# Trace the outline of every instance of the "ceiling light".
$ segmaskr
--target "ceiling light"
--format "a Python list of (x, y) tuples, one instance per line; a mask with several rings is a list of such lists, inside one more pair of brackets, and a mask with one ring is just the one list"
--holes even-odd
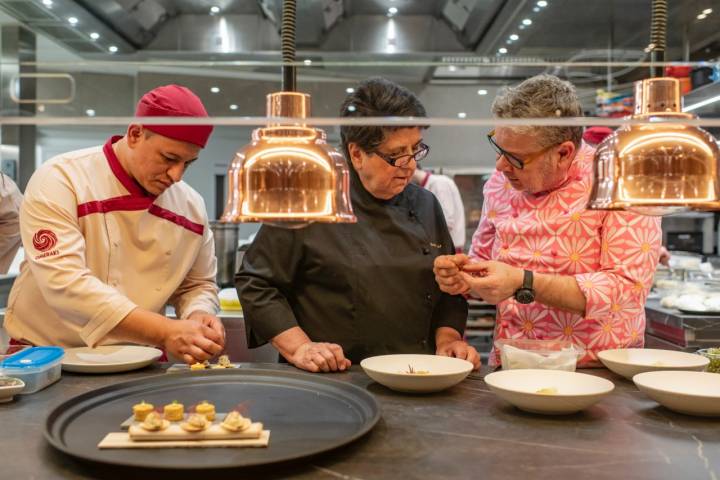
[(234, 104), (232, 104), (229, 106), (230, 110), (238, 110), (238, 105)]
[(545, 0), (540, 0), (537, 2), (537, 6), (543, 8), (547, 6), (548, 4), (549, 3)]
[(53, 5), (53, 1), (51, 0), (43, 0), (42, 4), (43, 3), (46, 7), (51, 7)]
[(708, 8), (702, 11), (703, 14), (708, 15), (712, 13), (713, 11), (713, 9), (712, 8)]
[(398, 13), (398, 9), (395, 7), (390, 7), (388, 10), (388, 15), (392, 16), (397, 14)]
[(307, 66), (308, 66), (312, 64), (312, 60), (308, 59), (306, 59), (302, 62)]
[(509, 36), (510, 40), (511, 40), (515, 41), (519, 39), (519, 36), (517, 34), (513, 34)]
[(478, 95), (487, 95), (488, 93), (489, 92), (485, 89), (479, 89), (477, 92)]
[(101, 37), (100, 36), (97, 32), (94, 32), (90, 33), (90, 38), (93, 40), (97, 40)]
[(520, 30), (524, 30), (526, 28), (525, 25), (520, 25), (519, 28)]
[(355, 92), (355, 89), (353, 87), (349, 87), (347, 88), (346, 89), (346, 93), (351, 94)]
[(87, 109), (85, 113), (86, 113), (87, 116), (91, 117), (95, 117), (96, 113), (97, 112), (93, 109)]
[(540, 8), (536, 7), (534, 7), (533, 9), (533, 13), (534, 12), (536, 13), (540, 11)]
[(210, 9), (210, 14), (213, 15), (220, 13), (221, 10), (219, 6), (212, 6)]
[(451, 72), (455, 72), (457, 69), (458, 68), (454, 65), (450, 65), (448, 68), (449, 71)]
[(532, 24), (533, 23), (531, 19), (527, 18), (522, 20), (522, 24), (528, 26)]
[(706, 18), (708, 16), (705, 14), (699, 14), (698, 16), (697, 14), (697, 19), (700, 20), (702, 20)]
[(467, 117), (467, 113), (465, 112), (460, 112), (457, 114), (458, 118), (463, 119)]
[(118, 52), (118, 47), (113, 45), (108, 48), (108, 50), (112, 53), (114, 53)]
[(353, 105), (349, 105), (348, 107), (348, 111), (352, 112), (356, 111), (356, 107)]
[(509, 45), (513, 43), (512, 40), (508, 39), (507, 41), (506, 39), (506, 44)]
[(212, 86), (214, 87), (211, 87), (210, 91), (215, 94), (220, 92), (220, 88), (216, 86)]
[(498, 53), (502, 54), (506, 54), (508, 52), (507, 48), (503, 47), (502, 47), (498, 49)]
[(75, 17), (69, 17), (68, 20), (69, 23), (74, 26), (78, 24), (77, 23), (80, 21)]

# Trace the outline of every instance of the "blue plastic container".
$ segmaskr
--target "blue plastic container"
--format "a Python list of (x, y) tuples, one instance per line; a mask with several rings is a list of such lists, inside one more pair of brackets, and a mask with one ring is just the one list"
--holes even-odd
[(64, 354), (64, 350), (59, 347), (50, 346), (48, 347), (32, 347), (24, 350), (0, 362), (0, 375), (21, 379), (27, 385), (21, 394), (29, 394), (34, 393), (50, 385), (60, 379), (61, 375), (61, 364)]

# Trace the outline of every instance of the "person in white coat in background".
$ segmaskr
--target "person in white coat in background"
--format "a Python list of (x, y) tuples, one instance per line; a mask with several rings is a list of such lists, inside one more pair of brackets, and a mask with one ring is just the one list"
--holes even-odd
[(21, 240), (19, 218), (19, 213), (23, 197), (15, 183), (11, 178), (4, 174), (0, 173), (0, 274), (6, 274), (8, 271), (21, 245)]
[[(198, 156), (210, 137), (212, 125), (175, 125), (131, 124), (124, 135), (110, 138), (105, 145), (59, 155), (42, 165), (33, 175), (27, 187), (20, 215), (20, 227), (26, 258), (10, 294), (4, 325), (11, 338), (20, 343), (74, 347), (124, 343), (154, 345), (189, 363), (206, 360), (223, 351), (225, 336), (223, 325), (215, 315), (219, 304), (215, 279), (217, 268), (212, 234), (202, 196), (181, 180), (186, 169)], [(207, 117), (207, 113), (199, 98), (187, 88), (169, 84), (149, 92), (138, 102), (137, 117)], [(174, 306), (179, 320), (171, 320), (164, 315), (167, 302)]]
[(466, 224), (464, 206), (457, 186), (451, 178), (444, 175), (431, 173), (418, 166), (413, 176), (413, 182), (428, 190), (435, 195), (440, 204), (457, 253), (463, 253), (466, 239)]

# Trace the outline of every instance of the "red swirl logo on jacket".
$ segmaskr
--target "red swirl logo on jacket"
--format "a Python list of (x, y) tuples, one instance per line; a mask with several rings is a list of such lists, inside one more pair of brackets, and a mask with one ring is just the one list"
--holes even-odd
[(50, 250), (56, 246), (57, 242), (57, 238), (56, 234), (52, 231), (43, 229), (36, 232), (33, 238), (33, 245), (37, 251), (44, 252)]

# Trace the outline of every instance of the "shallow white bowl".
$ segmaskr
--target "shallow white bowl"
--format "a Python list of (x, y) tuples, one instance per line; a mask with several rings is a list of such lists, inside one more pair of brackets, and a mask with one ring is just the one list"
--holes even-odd
[(127, 345), (110, 345), (93, 348), (85, 347), (65, 349), (62, 365), (63, 370), (81, 373), (112, 373), (129, 371), (142, 368), (152, 363), (162, 356), (162, 351), (151, 347)]
[(646, 372), (634, 376), (633, 380), (638, 389), (668, 409), (685, 414), (699, 416), (720, 416), (720, 375), (715, 373), (686, 371), (661, 371), (657, 372)]
[(602, 363), (610, 370), (628, 379), (632, 379), (636, 375), (642, 372), (676, 370), (701, 371), (705, 369), (709, 363), (709, 359), (697, 354), (666, 350), (631, 348), (629, 349), (619, 349), (600, 351), (598, 356)]
[[(495, 394), (522, 410), (534, 413), (556, 415), (571, 414), (588, 408), (614, 390), (614, 384), (606, 379), (582, 373), (554, 370), (530, 369), (504, 370), (489, 374), (484, 379), (486, 383)], [(555, 393), (549, 394), (537, 393), (544, 389), (550, 389)]]
[(25, 388), (25, 384), (22, 380), (15, 378), (3, 376), (0, 376), (0, 380), (8, 380), (10, 379), (15, 381), (15, 385), (0, 386), (0, 403), (4, 403), (12, 401), (14, 395), (19, 393)]
[[(425, 393), (439, 391), (450, 387), (464, 380), (473, 368), (473, 364), (465, 360), (449, 357), (430, 355), (408, 354), (376, 356), (364, 359), (360, 364), (368, 376), (377, 382), (391, 389), (403, 392), (418, 393)], [(407, 374), (410, 366), (416, 371), (427, 371), (429, 374)]]

